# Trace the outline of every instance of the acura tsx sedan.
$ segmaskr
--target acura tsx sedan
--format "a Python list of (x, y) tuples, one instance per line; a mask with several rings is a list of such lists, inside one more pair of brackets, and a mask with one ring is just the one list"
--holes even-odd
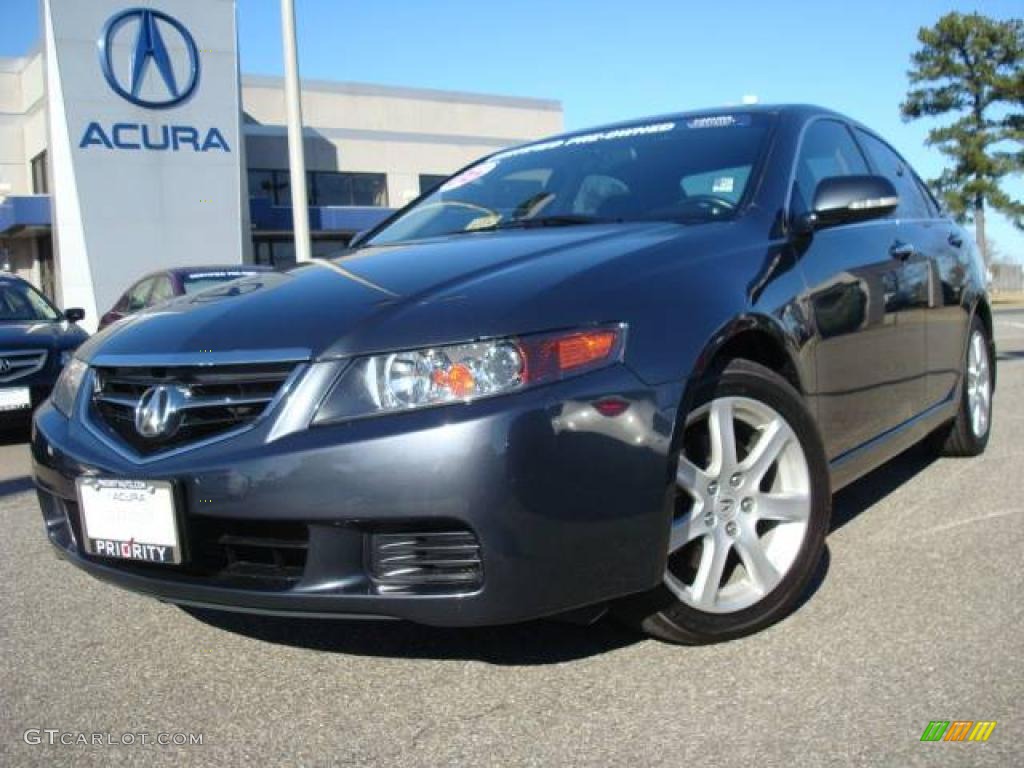
[(49, 401), (36, 413), (32, 452), (45, 529), (60, 556), (101, 580), (178, 604), (296, 616), (396, 618), (447, 626), (498, 624), (559, 615), (595, 617), (607, 609), (652, 635), (683, 644), (722, 641), (761, 629), (791, 612), (814, 575), (829, 527), (832, 493), (922, 439), (946, 455), (977, 456), (989, 440), (995, 372), (991, 311), (977, 250), (895, 149), (871, 130), (834, 112), (807, 106), (759, 106), (674, 115), (573, 133), (499, 152), (471, 165), (364, 235), (339, 257), (254, 276), (146, 310), (92, 338), (77, 351)]

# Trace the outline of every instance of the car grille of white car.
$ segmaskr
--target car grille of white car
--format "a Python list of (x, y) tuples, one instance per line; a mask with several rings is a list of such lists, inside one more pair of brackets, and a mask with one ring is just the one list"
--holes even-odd
[[(138, 455), (146, 457), (220, 438), (250, 426), (266, 412), (285, 386), (296, 367), (294, 362), (261, 364), (157, 367), (97, 367), (89, 416), (106, 434)], [(135, 412), (148, 391), (161, 385), (177, 387), (187, 393), (177, 427), (166, 435), (146, 436), (138, 430)]]
[(0, 383), (10, 383), (34, 374), (45, 366), (48, 353), (46, 349), (24, 349), (20, 350), (0, 350)]

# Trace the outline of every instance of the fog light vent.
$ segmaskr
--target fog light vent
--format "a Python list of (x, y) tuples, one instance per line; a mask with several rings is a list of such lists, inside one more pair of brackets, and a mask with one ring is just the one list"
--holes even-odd
[(471, 531), (429, 531), (431, 532), (375, 533), (370, 536), (370, 568), (371, 576), (380, 592), (463, 591), (477, 587), (482, 583), (482, 565), (479, 542)]

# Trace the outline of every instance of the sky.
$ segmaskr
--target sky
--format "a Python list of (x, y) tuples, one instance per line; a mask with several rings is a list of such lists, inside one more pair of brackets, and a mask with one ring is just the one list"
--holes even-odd
[[(482, 3), (475, 0), (296, 0), (300, 69), (303, 77), (549, 98), (563, 102), (567, 130), (625, 119), (739, 102), (748, 94), (765, 103), (801, 102), (824, 105), (864, 122), (889, 140), (926, 179), (939, 175), (944, 157), (924, 143), (931, 121), (902, 122), (898, 107), (908, 88), (906, 75), (919, 27), (931, 25), (947, 11), (980, 12), (1001, 19), (1024, 16), (1022, 0), (835, 0), (816, 2), (773, 0), (520, 0), (514, 3)], [(278, 0), (238, 0), (241, 70), (247, 74), (281, 74), (282, 65)], [(22, 55), (39, 43), (37, 0), (0, 0), (0, 56)], [(1003, 255), (1024, 262), (1024, 235), (999, 215), (990, 215), (989, 235)], [(1024, 199), (1024, 179), (1017, 177), (1005, 188), (1018, 199)]]

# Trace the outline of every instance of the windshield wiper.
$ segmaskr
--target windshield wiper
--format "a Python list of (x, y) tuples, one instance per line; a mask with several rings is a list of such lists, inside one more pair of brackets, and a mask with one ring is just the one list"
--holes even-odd
[(583, 214), (559, 214), (555, 215), (541, 216), (529, 218), (519, 218), (497, 223), (490, 226), (481, 228), (473, 231), (481, 231), (511, 229), (524, 229), (538, 227), (546, 227), (569, 226), (599, 223), (607, 223), (614, 220)]

